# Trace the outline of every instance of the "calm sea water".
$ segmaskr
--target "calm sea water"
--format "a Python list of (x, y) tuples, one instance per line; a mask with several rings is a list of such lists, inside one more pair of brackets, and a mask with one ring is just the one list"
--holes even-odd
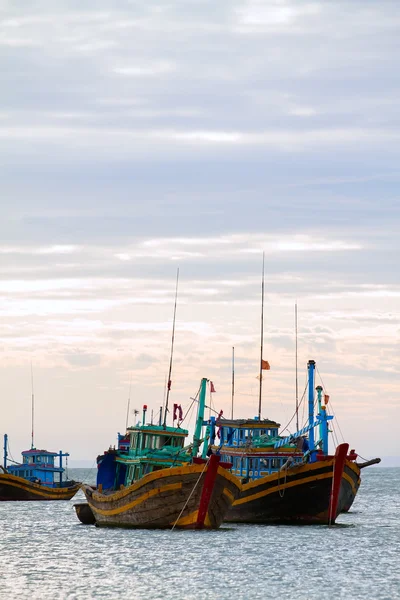
[[(102, 529), (80, 524), (73, 511), (73, 503), (83, 498), (81, 492), (70, 502), (0, 503), (0, 599), (7, 599), (128, 599), (259, 599), (277, 598), (301, 600), (356, 599), (392, 600), (400, 597), (400, 469), (370, 468), (363, 473), (363, 482), (351, 513), (340, 516), (338, 525), (330, 528), (323, 526), (225, 526), (216, 532), (153, 531)], [(90, 480), (95, 474), (83, 469), (70, 470), (70, 476)]]

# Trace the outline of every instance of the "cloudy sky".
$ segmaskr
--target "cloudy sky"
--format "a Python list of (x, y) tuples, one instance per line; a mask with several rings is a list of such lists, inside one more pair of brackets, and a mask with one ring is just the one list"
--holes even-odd
[(399, 430), (400, 357), (399, 204), (399, 95), (400, 7), (398, 2), (316, 2), (275, 0), (96, 1), (3, 1), (0, 6), (0, 389), (1, 433), (8, 431), (14, 458), (30, 444), (30, 363), (34, 374), (37, 446), (70, 450), (72, 459), (92, 461), (124, 427), (131, 378), (131, 408), (159, 409), (168, 367), (176, 268), (180, 268), (176, 342), (171, 401), (187, 406), (203, 375), (215, 381), (214, 406), (229, 414), (231, 349), (236, 351), (236, 417), (257, 414), (261, 261), (265, 250), (265, 356), (272, 366), (264, 385), (263, 415), (286, 425), (293, 412), (295, 399), (294, 306), (297, 299), (299, 314), (299, 386), (303, 392), (307, 359), (314, 358), (337, 417), (336, 433), (364, 456), (400, 455)]

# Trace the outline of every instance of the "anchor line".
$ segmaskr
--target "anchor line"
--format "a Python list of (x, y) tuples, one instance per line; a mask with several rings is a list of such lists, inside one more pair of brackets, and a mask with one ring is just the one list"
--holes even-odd
[(209, 458), (208, 458), (205, 464), (203, 469), (200, 474), (198, 479), (195, 484), (191, 492), (177, 518), (172, 528), (171, 529), (172, 532), (184, 511), (196, 488), (208, 464)]

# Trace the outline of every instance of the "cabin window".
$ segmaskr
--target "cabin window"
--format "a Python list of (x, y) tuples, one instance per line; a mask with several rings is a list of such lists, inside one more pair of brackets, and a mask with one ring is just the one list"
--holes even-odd
[(135, 449), (137, 445), (137, 441), (138, 435), (136, 431), (135, 433), (131, 434), (130, 441), (130, 447), (133, 449)]

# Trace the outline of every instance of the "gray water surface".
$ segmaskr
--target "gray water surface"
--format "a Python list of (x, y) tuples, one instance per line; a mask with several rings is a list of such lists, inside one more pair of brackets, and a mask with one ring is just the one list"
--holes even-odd
[[(300, 600), (356, 599), (389, 600), (400, 598), (400, 468), (371, 468), (363, 471), (363, 481), (351, 513), (340, 516), (337, 526), (267, 526), (247, 525), (223, 526), (219, 531), (152, 531), (105, 529), (81, 525), (74, 514), (73, 503), (84, 499), (81, 492), (70, 502), (0, 502), (0, 598), (7, 600), (18, 598), (39, 600), (92, 599), (260, 599), (278, 598)], [(70, 475), (87, 481), (93, 478), (94, 471), (70, 470)]]

